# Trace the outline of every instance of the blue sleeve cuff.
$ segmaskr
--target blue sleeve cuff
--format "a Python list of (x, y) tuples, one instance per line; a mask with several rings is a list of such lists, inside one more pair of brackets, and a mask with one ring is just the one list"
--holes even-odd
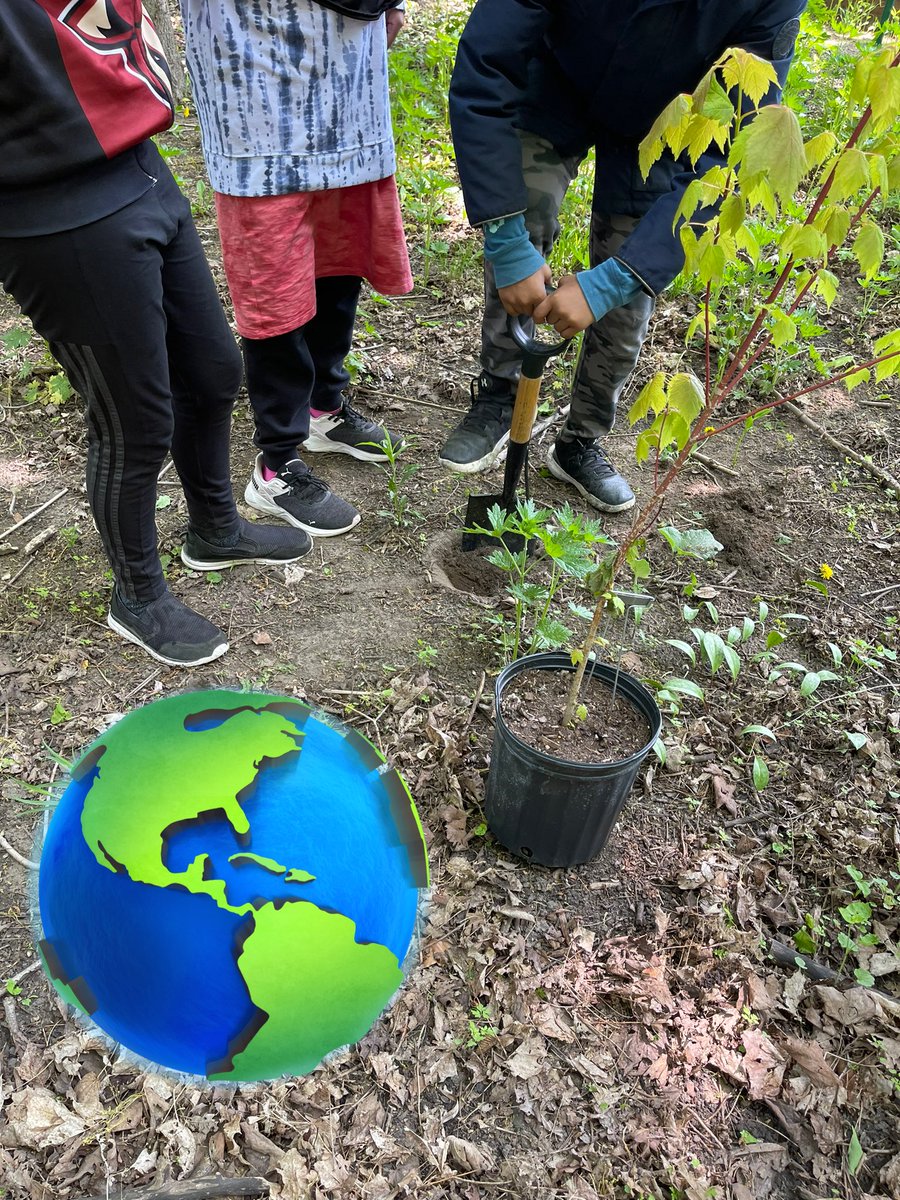
[(643, 290), (642, 284), (635, 274), (616, 259), (610, 258), (588, 271), (579, 272), (575, 277), (596, 320), (600, 319), (611, 310), (629, 303), (637, 297)]
[(525, 226), (524, 215), (520, 213), (488, 224), (484, 226), (484, 256), (493, 266), (497, 287), (507, 287), (526, 279), (544, 266), (544, 258), (530, 240)]

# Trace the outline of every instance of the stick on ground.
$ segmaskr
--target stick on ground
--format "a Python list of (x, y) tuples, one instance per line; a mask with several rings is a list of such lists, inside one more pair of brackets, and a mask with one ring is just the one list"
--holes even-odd
[(270, 1185), (264, 1178), (250, 1177), (230, 1179), (217, 1176), (200, 1179), (170, 1183), (160, 1188), (140, 1188), (123, 1191), (111, 1190), (104, 1194), (86, 1198), (88, 1200), (215, 1200), (226, 1197), (268, 1197), (271, 1193)]

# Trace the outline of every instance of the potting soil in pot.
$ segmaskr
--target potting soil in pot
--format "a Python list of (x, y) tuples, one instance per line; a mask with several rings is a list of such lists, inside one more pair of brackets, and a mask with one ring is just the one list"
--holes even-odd
[(588, 714), (571, 729), (560, 724), (572, 676), (569, 671), (540, 670), (524, 672), (509, 682), (502, 696), (502, 716), (509, 729), (525, 743), (545, 753), (568, 761), (583, 763), (615, 762), (625, 759), (645, 746), (650, 736), (650, 728), (644, 716), (620, 693), (613, 701), (612, 689), (598, 681), (587, 680), (580, 696)]

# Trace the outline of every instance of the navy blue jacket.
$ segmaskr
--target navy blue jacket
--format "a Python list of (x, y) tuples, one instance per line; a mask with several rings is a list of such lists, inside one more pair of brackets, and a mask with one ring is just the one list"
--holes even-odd
[[(596, 146), (596, 169), (593, 209), (608, 214), (628, 214), (642, 218), (617, 255), (654, 294), (674, 280), (684, 262), (680, 242), (673, 232), (674, 216), (688, 182), (722, 160), (715, 146), (693, 168), (686, 158), (676, 161), (667, 150), (644, 182), (638, 166), (638, 146), (661, 111), (679, 93), (691, 92), (727, 47), (741, 46), (773, 62), (783, 87), (806, 0), (477, 0), (461, 39), (450, 90), (450, 112), (457, 163), (469, 218), (475, 226), (526, 210), (526, 200), (517, 127), (547, 138), (564, 155), (582, 154)], [(766, 102), (777, 102), (781, 91), (773, 88)]]

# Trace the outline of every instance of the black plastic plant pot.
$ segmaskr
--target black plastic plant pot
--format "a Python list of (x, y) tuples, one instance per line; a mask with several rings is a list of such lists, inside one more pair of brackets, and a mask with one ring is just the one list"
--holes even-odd
[[(591, 861), (606, 844), (645, 758), (661, 731), (661, 713), (652, 696), (638, 680), (620, 670), (616, 694), (629, 702), (646, 718), (651, 731), (642, 749), (617, 762), (586, 764), (561, 759), (529, 746), (508, 728), (503, 717), (503, 690), (521, 673), (545, 670), (570, 672), (574, 669), (566, 653), (544, 653), (524, 657), (504, 669), (497, 678), (495, 689), (495, 731), (486, 788), (485, 813), (490, 831), (506, 848), (527, 861), (551, 867), (567, 867)], [(585, 689), (600, 686), (612, 687), (616, 668), (592, 662), (586, 672)]]

